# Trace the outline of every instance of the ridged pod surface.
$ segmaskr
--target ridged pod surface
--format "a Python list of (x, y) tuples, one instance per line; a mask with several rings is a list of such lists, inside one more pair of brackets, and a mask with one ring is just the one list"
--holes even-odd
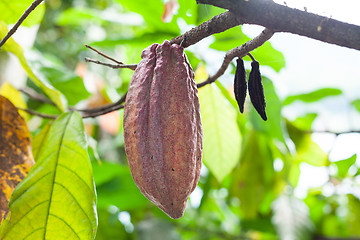
[(171, 45), (167, 40), (160, 44), (153, 44), (144, 50), (141, 55), (142, 59), (138, 65), (132, 77), (126, 99), (124, 114), (124, 133), (125, 149), (132, 176), (140, 191), (152, 202), (172, 218), (179, 218), (183, 216), (188, 197), (195, 188), (199, 180), (202, 155), (202, 127), (200, 115), (200, 108), (193, 71), (188, 61), (183, 48), (176, 44)]
[(245, 101), (247, 88), (246, 75), (246, 71), (245, 69), (243, 60), (240, 58), (237, 59), (237, 63), (234, 81), (234, 94), (239, 107), (241, 113), (243, 113), (244, 109), (244, 105)]
[(259, 68), (259, 64), (256, 60), (251, 63), (252, 68), (250, 74), (249, 73), (248, 87), (250, 98), (253, 105), (256, 110), (264, 121), (266, 121), (267, 120), (266, 111), (265, 112), (266, 105), (263, 86), (262, 83), (262, 79), (261, 74)]

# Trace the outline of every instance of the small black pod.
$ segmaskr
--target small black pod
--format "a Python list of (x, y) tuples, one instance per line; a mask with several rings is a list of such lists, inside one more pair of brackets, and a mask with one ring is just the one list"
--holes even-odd
[(253, 105), (256, 110), (264, 121), (268, 120), (266, 114), (265, 109), (266, 105), (263, 87), (262, 82), (262, 80), (259, 68), (259, 64), (256, 60), (251, 63), (252, 68), (250, 73), (249, 76), (248, 86), (250, 98)]
[(237, 63), (234, 81), (234, 91), (235, 97), (239, 107), (241, 113), (243, 113), (244, 109), (244, 104), (246, 96), (247, 87), (246, 76), (246, 72), (244, 67), (244, 63), (242, 59), (240, 58), (236, 59)]

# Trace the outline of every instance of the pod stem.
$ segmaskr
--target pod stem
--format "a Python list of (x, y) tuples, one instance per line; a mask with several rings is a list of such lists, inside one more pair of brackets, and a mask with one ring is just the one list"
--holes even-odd
[(256, 60), (251, 53), (247, 53), (247, 55), (251, 58), (254, 63)]

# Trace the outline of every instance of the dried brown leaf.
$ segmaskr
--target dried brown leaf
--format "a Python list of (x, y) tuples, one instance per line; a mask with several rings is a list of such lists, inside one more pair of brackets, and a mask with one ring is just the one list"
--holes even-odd
[(0, 219), (2, 219), (8, 211), (8, 203), (13, 191), (17, 185), (26, 175), (34, 163), (34, 161), (31, 150), (31, 145), (30, 134), (25, 121), (19, 114), (16, 107), (6, 98), (0, 95)]

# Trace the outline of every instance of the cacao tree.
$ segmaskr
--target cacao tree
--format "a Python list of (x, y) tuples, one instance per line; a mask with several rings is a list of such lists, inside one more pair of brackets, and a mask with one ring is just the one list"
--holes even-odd
[[(360, 26), (312, 13), (306, 9), (295, 9), (285, 2), (278, 3), (268, 0), (146, 0), (83, 0), (79, 1), (1, 0), (0, 5), (0, 144), (0, 239), (328, 239), (360, 239), (360, 164), (358, 159), (360, 107), (358, 70), (360, 43)], [(327, 60), (316, 54), (316, 49), (301, 49), (308, 57), (297, 67), (304, 74), (311, 71), (306, 66), (305, 60), (317, 62), (319, 76), (325, 79), (332, 75), (338, 84), (315, 85), (323, 80), (312, 76), (297, 83), (312, 83), (317, 87), (307, 86), (309, 90), (296, 89), (296, 77), (286, 80), (293, 93), (282, 93), (281, 76), (286, 70), (284, 53), (275, 48), (275, 38), (287, 38), (287, 33), (303, 42), (313, 40), (310, 44), (331, 45), (335, 56), (329, 61), (345, 65), (338, 75), (329, 67), (323, 66)], [(246, 30), (257, 25), (263, 28), (255, 28), (256, 36)], [(336, 54), (338, 48), (346, 53), (345, 57)], [(342, 85), (351, 82), (350, 92)], [(289, 44), (291, 49), (301, 48)]]

